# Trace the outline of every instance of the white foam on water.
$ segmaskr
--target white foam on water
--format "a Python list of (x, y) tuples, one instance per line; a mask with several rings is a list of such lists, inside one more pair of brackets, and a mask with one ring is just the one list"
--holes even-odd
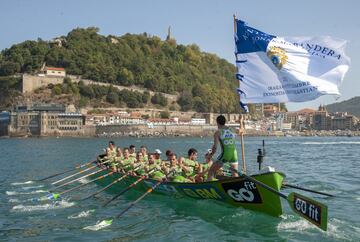
[(360, 145), (360, 141), (339, 141), (337, 142), (305, 142), (301, 144), (306, 145), (330, 145), (347, 144), (355, 144)]
[(27, 181), (25, 182), (19, 182), (11, 183), (11, 185), (15, 186), (20, 185), (31, 184), (34, 182), (32, 181)]
[(24, 195), (35, 194), (42, 193), (46, 193), (49, 191), (43, 190), (37, 190), (29, 192), (24, 192), (10, 191), (6, 191), (6, 193), (8, 196), (19, 195)]
[(72, 206), (76, 204), (74, 202), (70, 202), (63, 200), (61, 201), (49, 204), (37, 205), (18, 205), (13, 207), (12, 210), (22, 212), (29, 212), (36, 211), (49, 210), (67, 208)]
[(91, 210), (83, 211), (77, 214), (68, 216), (68, 219), (75, 219), (87, 217), (91, 215), (91, 212), (92, 214), (95, 210), (93, 209)]
[(291, 221), (283, 221), (278, 224), (277, 229), (278, 231), (281, 230), (297, 231), (298, 232), (306, 230), (310, 228), (313, 228), (313, 225), (305, 220), (301, 219), (302, 220), (295, 221), (289, 222)]
[(360, 201), (360, 197), (357, 197), (356, 200)]
[(88, 182), (89, 180), (87, 178), (83, 178), (77, 181), (82, 184), (83, 184)]
[(44, 185), (39, 185), (37, 186), (33, 186), (23, 187), (20, 189), (27, 190), (28, 190), (40, 188), (44, 187)]
[(16, 199), (9, 199), (8, 202), (11, 203), (20, 203), (20, 200), (15, 198)]
[(104, 220), (100, 222), (98, 220), (97, 224), (90, 226), (84, 227), (83, 229), (95, 231), (97, 231), (101, 229), (105, 228), (111, 225), (111, 223), (106, 220)]

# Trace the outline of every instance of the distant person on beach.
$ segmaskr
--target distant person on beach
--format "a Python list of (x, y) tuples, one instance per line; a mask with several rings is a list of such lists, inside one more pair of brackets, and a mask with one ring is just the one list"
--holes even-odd
[(236, 148), (235, 143), (235, 134), (230, 128), (226, 126), (226, 119), (223, 115), (219, 115), (216, 120), (218, 128), (214, 135), (214, 140), (211, 153), (209, 155), (210, 160), (216, 152), (219, 143), (221, 148), (221, 153), (215, 160), (209, 170), (207, 180), (209, 181), (213, 180), (215, 175), (218, 170), (224, 166), (224, 164), (229, 164), (235, 171), (231, 172), (233, 176), (238, 176), (236, 172), (238, 168), (238, 160)]

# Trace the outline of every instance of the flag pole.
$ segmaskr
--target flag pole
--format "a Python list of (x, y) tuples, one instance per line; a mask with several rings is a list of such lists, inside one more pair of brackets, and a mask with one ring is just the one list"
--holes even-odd
[[(244, 123), (244, 118), (243, 114), (240, 114), (240, 121), (239, 119), (240, 124), (239, 133), (241, 142), (242, 160), (242, 170), (246, 175), (246, 164), (245, 155), (244, 138), (244, 130), (245, 132)], [(237, 31), (236, 24), (236, 18), (235, 14), (233, 15), (234, 21), (234, 33), (235, 35)], [(236, 62), (238, 59), (237, 55), (235, 52)], [(239, 96), (240, 98), (240, 95)], [(238, 165), (239, 167), (239, 164)]]

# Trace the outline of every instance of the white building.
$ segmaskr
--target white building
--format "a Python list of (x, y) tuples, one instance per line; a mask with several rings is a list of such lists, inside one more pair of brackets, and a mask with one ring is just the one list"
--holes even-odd
[(47, 76), (51, 76), (64, 77), (66, 76), (66, 72), (64, 68), (50, 67), (45, 67), (45, 73)]
[(192, 118), (191, 120), (191, 124), (194, 125), (205, 125), (206, 123), (206, 119), (200, 118)]

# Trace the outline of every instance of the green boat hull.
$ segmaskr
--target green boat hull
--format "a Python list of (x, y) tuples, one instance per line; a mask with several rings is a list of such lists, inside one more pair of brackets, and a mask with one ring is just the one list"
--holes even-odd
[[(242, 177), (237, 177), (224, 180), (198, 183), (187, 183), (165, 182), (160, 185), (154, 192), (154, 193), (166, 195), (178, 199), (184, 198), (201, 199), (212, 199), (237, 207), (241, 207), (265, 213), (274, 216), (280, 216), (282, 213), (282, 208), (280, 198), (279, 196), (269, 191)], [(261, 182), (273, 188), (279, 192), (285, 175), (278, 172), (268, 172), (268, 173), (253, 175), (252, 177)], [(127, 186), (136, 181), (140, 177), (128, 177), (108, 188), (106, 191), (111, 194), (118, 194)], [(133, 188), (143, 193), (150, 187), (156, 184), (157, 180), (147, 179), (142, 181)], [(114, 174), (106, 177), (95, 182), (103, 188), (123, 175), (115, 172)], [(96, 177), (107, 173), (109, 171), (104, 171), (96, 175)]]

